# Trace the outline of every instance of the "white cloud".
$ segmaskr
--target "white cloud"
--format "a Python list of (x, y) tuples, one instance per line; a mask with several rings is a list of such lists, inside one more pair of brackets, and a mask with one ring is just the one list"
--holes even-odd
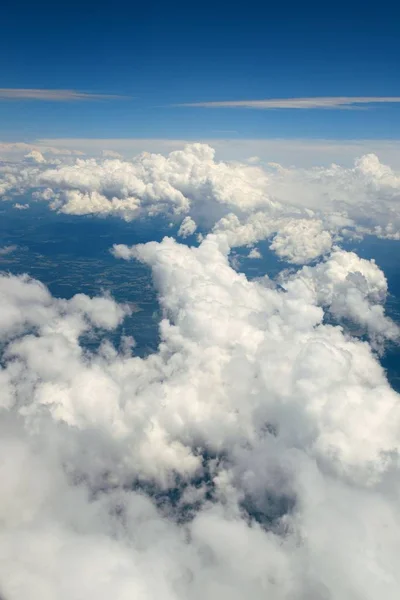
[(108, 94), (101, 94), (82, 92), (75, 90), (53, 89), (5, 88), (0, 88), (0, 100), (31, 100), (54, 101), (79, 101), (105, 99), (118, 99), (125, 98), (124, 96)]
[(301, 269), (294, 275), (281, 274), (279, 287), (250, 280), (230, 267), (223, 235), (210, 233), (199, 246), (190, 248), (169, 238), (131, 248), (115, 245), (114, 255), (139, 260), (151, 267), (163, 314), (160, 349), (144, 359), (114, 348), (104, 338), (97, 352), (82, 348), (82, 335), (117, 328), (127, 310), (110, 299), (77, 295), (70, 300), (56, 299), (41, 284), (26, 277), (0, 276), (0, 325), (1, 351), (0, 474), (3, 492), (0, 496), (0, 590), (7, 600), (56, 598), (66, 600), (144, 597), (174, 600), (233, 599), (307, 600), (325, 598), (397, 599), (400, 582), (397, 562), (400, 534), (398, 463), (400, 421), (399, 396), (392, 390), (370, 345), (323, 321), (325, 312), (357, 321), (373, 337), (393, 339), (394, 328), (381, 309), (388, 284), (376, 264), (339, 250), (318, 265)]
[(104, 157), (105, 158), (115, 158), (119, 159), (124, 157), (119, 153), (115, 151), (111, 150), (104, 150), (103, 149), (102, 154)]
[(223, 101), (200, 102), (181, 104), (175, 106), (188, 107), (223, 108), (246, 108), (263, 110), (274, 109), (329, 109), (343, 109), (356, 108), (360, 105), (370, 105), (386, 103), (395, 104), (400, 102), (400, 97), (396, 96), (392, 97), (339, 97), (320, 97), (298, 98), (287, 98), (275, 99), (255, 100)]
[[(383, 304), (386, 298), (387, 290), (387, 282), (383, 273), (374, 262), (361, 259), (354, 253), (346, 252), (336, 249), (325, 262), (320, 263), (313, 267), (304, 266), (289, 282), (283, 282), (283, 286), (289, 291), (296, 287), (296, 293), (321, 306), (328, 306), (331, 313), (337, 318), (345, 318), (367, 330), (374, 341), (389, 339), (395, 340), (399, 338), (400, 330), (398, 326), (384, 315)], [(299, 286), (304, 289), (299, 290)]]
[(8, 255), (14, 252), (18, 247), (18, 246), (14, 244), (12, 245), (11, 245), (0, 247), (0, 257)]
[(338, 243), (342, 236), (371, 234), (383, 238), (400, 239), (400, 173), (380, 162), (375, 154), (363, 155), (349, 168), (333, 164), (329, 167), (314, 167), (310, 169), (288, 168), (275, 163), (251, 165), (235, 161), (217, 161), (212, 147), (202, 144), (192, 144), (179, 151), (173, 151), (166, 156), (144, 152), (130, 161), (118, 159), (78, 159), (60, 164), (4, 165), (0, 167), (0, 192), (6, 199), (33, 189), (34, 199), (49, 202), (50, 208), (63, 213), (79, 215), (116, 215), (128, 221), (144, 216), (167, 215), (175, 221), (183, 220), (182, 234), (188, 223), (195, 223), (207, 230), (214, 228), (230, 247), (256, 244), (259, 240), (272, 238), (271, 248), (283, 259), (296, 264), (309, 262), (328, 252), (334, 242)]
[(262, 258), (262, 256), (260, 252), (257, 248), (252, 248), (254, 249), (251, 249), (248, 255), (248, 258), (253, 259), (258, 259)]
[(34, 163), (41, 164), (46, 163), (46, 159), (44, 157), (42, 153), (37, 150), (32, 150), (32, 151), (27, 154), (26, 154), (24, 158)]
[(187, 216), (183, 220), (178, 231), (178, 236), (185, 238), (189, 236), (194, 234), (197, 228), (197, 226), (195, 222), (191, 217)]
[(270, 247), (279, 257), (296, 264), (303, 264), (329, 252), (332, 246), (332, 237), (329, 231), (324, 230), (324, 226), (322, 222), (314, 219), (293, 219), (280, 227), (271, 244)]
[(40, 165), (38, 164), (33, 165), (28, 162), (25, 164), (0, 164), (0, 198), (8, 200), (10, 197), (15, 196), (22, 195), (36, 185), (37, 185), (37, 178), (40, 172)]
[(32, 162), (32, 157), (38, 157), (40, 153), (48, 163), (57, 163), (56, 157), (61, 157), (65, 160), (69, 157), (83, 156), (84, 152), (76, 149), (56, 147), (51, 145), (30, 143), (18, 142), (0, 142), (0, 160), (5, 161), (9, 161), (13, 163), (20, 162)]
[[(267, 598), (274, 600), (348, 599), (397, 600), (400, 583), (397, 561), (400, 535), (399, 489), (400, 402), (376, 356), (388, 342), (399, 342), (399, 327), (384, 314), (387, 280), (376, 264), (337, 247), (342, 235), (372, 233), (381, 237), (400, 238), (400, 175), (373, 155), (365, 155), (349, 167), (335, 165), (303, 169), (272, 164), (217, 161), (211, 147), (196, 143), (166, 156), (144, 152), (130, 161), (119, 159), (64, 160), (62, 164), (1, 164), (0, 187), (6, 198), (32, 190), (33, 200), (47, 202), (53, 210), (78, 215), (116, 215), (126, 219), (164, 214), (180, 225), (180, 236), (192, 235), (200, 224), (199, 247), (189, 247), (170, 238), (133, 247), (117, 244), (111, 249), (116, 258), (139, 260), (151, 267), (162, 313), (159, 349), (145, 358), (134, 355), (129, 339), (114, 347), (109, 340), (131, 309), (107, 297), (91, 298), (80, 293), (68, 300), (54, 298), (42, 284), (28, 277), (0, 276), (0, 476), (4, 492), (0, 496), (0, 593), (8, 600), (55, 598), (65, 600), (144, 597), (177, 600)], [(298, 265), (316, 261), (294, 273), (283, 271), (275, 282), (267, 278), (251, 281), (230, 266), (229, 251), (236, 246), (251, 246), (265, 238), (279, 257)], [(100, 341), (97, 349), (84, 348), (85, 335)], [(260, 257), (259, 249), (253, 247), (248, 258)]]

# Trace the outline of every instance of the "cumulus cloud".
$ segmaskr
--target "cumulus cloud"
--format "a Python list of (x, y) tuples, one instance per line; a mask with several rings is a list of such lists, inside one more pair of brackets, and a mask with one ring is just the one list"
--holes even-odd
[(197, 226), (195, 222), (191, 217), (187, 216), (183, 220), (178, 231), (178, 235), (181, 237), (185, 238), (189, 236), (194, 234), (197, 228)]
[[(218, 162), (214, 161), (214, 151), (209, 145), (193, 144), (180, 151), (175, 151), (166, 156), (143, 153), (130, 162), (117, 160), (107, 160), (100, 162), (93, 159), (87, 160), (77, 160), (76, 164), (47, 170), (41, 173), (39, 182), (53, 189), (73, 190), (87, 196), (79, 203), (84, 211), (86, 204), (91, 213), (90, 193), (95, 192), (103, 197), (103, 205), (98, 212), (107, 212), (106, 203), (112, 203), (113, 199), (131, 199), (136, 202), (137, 208), (126, 207), (126, 217), (130, 219), (137, 209), (151, 214), (170, 210), (176, 214), (187, 213), (194, 203), (200, 212), (213, 207), (218, 211), (218, 204), (224, 206), (233, 206), (243, 210), (252, 209), (256, 206), (269, 204), (263, 193), (263, 181), (266, 185), (266, 175), (259, 169), (247, 165)], [(70, 210), (68, 197), (62, 199), (64, 210)]]
[[(128, 346), (113, 347), (104, 332), (116, 330), (129, 310), (107, 297), (91, 298), (81, 293), (68, 300), (54, 298), (42, 284), (25, 276), (0, 276), (1, 399), (0, 422), (0, 471), (3, 491), (0, 501), (0, 590), (7, 600), (55, 598), (73, 600), (84, 597), (188, 600), (234, 598), (298, 600), (346, 598), (397, 599), (400, 583), (397, 561), (400, 534), (399, 485), (400, 404), (370, 344), (351, 335), (325, 318), (354, 320), (372, 340), (394, 339), (399, 334), (382, 309), (388, 284), (376, 264), (336, 248), (325, 260), (291, 274), (283, 272), (277, 282), (251, 281), (230, 267), (228, 238), (217, 232), (207, 235), (198, 247), (189, 247), (169, 238), (132, 247), (114, 245), (114, 256), (150, 265), (163, 314), (160, 324), (161, 341), (157, 351), (143, 359), (131, 353)], [(84, 335), (98, 336), (98, 349), (85, 348)]]
[(42, 164), (46, 162), (46, 160), (43, 155), (42, 153), (37, 150), (32, 150), (32, 151), (27, 154), (26, 154), (24, 158), (35, 163)]
[(166, 215), (181, 226), (181, 232), (186, 235), (187, 225), (194, 222), (203, 230), (222, 234), (232, 247), (256, 244), (259, 240), (271, 239), (271, 248), (281, 258), (294, 264), (310, 262), (325, 254), (344, 237), (359, 237), (368, 233), (383, 238), (400, 239), (400, 174), (381, 162), (375, 154), (364, 155), (350, 168), (333, 164), (329, 167), (315, 167), (311, 169), (286, 168), (276, 163), (260, 164), (217, 161), (212, 147), (202, 144), (190, 144), (182, 150), (170, 152), (167, 156), (145, 152), (128, 161), (116, 158), (65, 160), (60, 164), (46, 164), (36, 158), (36, 165), (4, 165), (0, 167), (0, 192), (6, 199), (31, 190), (35, 199), (47, 201), (51, 209), (64, 213), (79, 215), (116, 215), (128, 221), (139, 218)]
[(313, 267), (304, 266), (288, 283), (281, 283), (287, 291), (299, 286), (303, 288), (300, 294), (319, 305), (329, 307), (331, 314), (340, 319), (348, 319), (351, 323), (360, 325), (363, 329), (366, 328), (372, 339), (377, 341), (391, 339), (396, 341), (399, 337), (400, 329), (392, 320), (385, 317), (383, 305), (387, 292), (387, 282), (383, 273), (374, 262), (361, 259), (354, 253), (346, 252), (336, 249), (326, 261), (320, 263)]
[(28, 163), (22, 165), (13, 163), (9, 164), (0, 162), (0, 196), (2, 200), (8, 200), (12, 197), (23, 195), (29, 190), (36, 185), (36, 179), (40, 172), (39, 164), (32, 165)]
[(303, 264), (329, 252), (332, 246), (332, 237), (329, 231), (324, 230), (323, 222), (313, 219), (299, 219), (289, 221), (281, 226), (279, 229), (272, 242), (270, 247), (279, 257), (296, 264)]
[(260, 252), (257, 248), (252, 248), (249, 253), (248, 256), (248, 258), (253, 259), (258, 259), (262, 258), (262, 256)]
[[(131, 598), (182, 600), (219, 599), (326, 600), (397, 599), (400, 585), (397, 561), (400, 535), (399, 489), (400, 397), (390, 386), (378, 358), (387, 343), (399, 343), (399, 327), (384, 312), (388, 281), (377, 265), (339, 247), (342, 237), (372, 235), (400, 239), (399, 174), (371, 155), (362, 156), (352, 167), (285, 168), (277, 164), (219, 162), (208, 145), (193, 144), (165, 156), (145, 152), (129, 161), (108, 154), (103, 160), (69, 158), (58, 165), (34, 148), (22, 164), (0, 164), (0, 190), (5, 200), (30, 191), (33, 201), (47, 202), (52, 210), (75, 215), (116, 215), (126, 220), (163, 214), (179, 225), (178, 235), (185, 238), (202, 228), (192, 248), (171, 238), (130, 247), (116, 243), (111, 250), (116, 259), (140, 261), (150, 267), (161, 308), (159, 349), (144, 358), (135, 355), (133, 340), (119, 336), (122, 323), (131, 309), (107, 297), (92, 298), (80, 293), (67, 300), (53, 297), (41, 283), (26, 276), (0, 275), (0, 475), (4, 491), (0, 499), (0, 592), (6, 600), (38, 599)], [(250, 247), (248, 258), (262, 257), (255, 244), (267, 238), (277, 256), (302, 268), (281, 272), (275, 281), (266, 276), (252, 281), (232, 267), (231, 248)]]

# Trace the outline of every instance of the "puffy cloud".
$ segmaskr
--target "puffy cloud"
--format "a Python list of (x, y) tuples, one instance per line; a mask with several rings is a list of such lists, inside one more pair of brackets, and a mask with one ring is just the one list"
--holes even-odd
[(32, 150), (32, 151), (27, 154), (26, 154), (24, 158), (34, 163), (41, 164), (46, 163), (46, 159), (44, 157), (42, 153), (37, 150)]
[[(111, 249), (116, 258), (141, 261), (151, 267), (162, 311), (159, 349), (143, 359), (135, 355), (129, 339), (115, 341), (128, 308), (107, 297), (91, 298), (80, 293), (68, 300), (54, 298), (41, 283), (27, 277), (0, 276), (0, 474), (5, 492), (0, 497), (0, 592), (7, 600), (59, 598), (161, 598), (189, 600), (252, 597), (276, 600), (397, 599), (400, 583), (396, 559), (400, 550), (399, 473), (400, 396), (391, 388), (377, 357), (387, 341), (399, 341), (399, 327), (384, 314), (387, 280), (376, 264), (338, 248), (342, 236), (368, 233), (397, 239), (399, 230), (399, 175), (370, 154), (350, 168), (285, 169), (280, 166), (217, 162), (211, 147), (195, 144), (166, 156), (144, 153), (132, 160), (78, 160), (74, 163), (6, 165), (0, 166), (0, 186), (5, 197), (31, 188), (34, 200), (48, 202), (53, 210), (71, 214), (117, 215), (127, 220), (164, 213), (179, 221), (182, 238), (194, 234), (198, 224), (211, 233), (198, 236), (199, 247), (189, 247), (169, 238), (132, 247), (117, 244)], [(229, 252), (235, 246), (251, 246), (266, 238), (278, 257), (298, 265), (315, 262), (294, 272), (283, 271), (275, 282), (267, 277), (251, 281), (230, 265)], [(261, 257), (254, 246), (248, 258)], [(99, 344), (84, 345), (87, 338)]]
[(185, 238), (189, 236), (194, 234), (197, 228), (197, 226), (195, 222), (191, 217), (187, 216), (183, 220), (178, 231), (178, 236)]
[[(337, 249), (322, 263), (280, 277), (278, 282), (251, 281), (228, 264), (229, 245), (222, 233), (208, 234), (198, 247), (187, 247), (170, 238), (132, 247), (115, 245), (114, 256), (142, 261), (151, 267), (163, 314), (158, 351), (142, 359), (112, 345), (102, 331), (115, 331), (128, 309), (109, 298), (93, 298), (80, 294), (68, 300), (54, 298), (42, 284), (27, 277), (0, 276), (1, 398), (0, 427), (0, 473), (4, 489), (0, 501), (0, 589), (6, 600), (96, 597), (185, 599), (268, 598), (275, 600), (305, 600), (325, 598), (397, 598), (400, 584), (397, 562), (400, 534), (398, 465), (400, 402), (369, 344), (324, 321), (325, 313), (354, 320), (374, 337), (393, 338), (393, 329), (381, 309), (386, 291), (386, 278), (374, 263)], [(97, 336), (100, 343), (96, 351), (84, 347), (83, 336)]]
[(387, 292), (387, 282), (383, 273), (374, 262), (361, 259), (354, 253), (346, 252), (336, 249), (327, 260), (312, 267), (305, 266), (292, 278), (287, 282), (282, 282), (283, 286), (289, 291), (295, 288), (298, 293), (319, 305), (329, 307), (331, 314), (340, 319), (348, 319), (351, 323), (356, 324), (367, 330), (372, 338), (377, 342), (388, 339), (397, 340), (400, 334), (400, 329), (393, 321), (385, 316), (383, 306)]
[[(132, 160), (78, 160), (74, 163), (6, 165), (0, 166), (0, 186), (5, 197), (31, 188), (35, 200), (47, 201), (52, 209), (71, 214), (117, 215), (127, 220), (164, 213), (180, 221), (179, 236), (193, 235), (198, 223), (213, 233), (198, 236), (199, 246), (190, 248), (169, 238), (132, 247), (115, 244), (114, 257), (142, 261), (151, 267), (163, 314), (158, 351), (142, 359), (134, 355), (130, 341), (111, 342), (129, 309), (107, 297), (91, 298), (79, 293), (69, 300), (55, 299), (43, 285), (26, 277), (0, 276), (0, 474), (5, 492), (0, 498), (0, 592), (8, 600), (29, 598), (132, 597), (196, 600), (251, 597), (278, 600), (397, 598), (400, 585), (397, 564), (400, 534), (398, 470), (400, 404), (377, 358), (386, 341), (399, 341), (399, 327), (384, 314), (387, 280), (376, 264), (339, 249), (340, 237), (368, 232), (395, 239), (399, 236), (398, 174), (370, 154), (350, 168), (285, 169), (280, 166), (217, 162), (211, 147), (195, 144), (166, 156), (144, 153)], [(294, 273), (283, 271), (275, 282), (266, 277), (251, 281), (230, 266), (229, 251), (236, 246), (251, 246), (266, 238), (279, 257), (298, 265), (316, 261)], [(254, 246), (248, 258), (261, 257)], [(96, 340), (94, 347), (85, 345), (85, 339)]]
[(279, 257), (296, 264), (302, 264), (307, 263), (320, 256), (329, 252), (332, 246), (332, 237), (330, 233), (323, 229), (323, 222), (313, 219), (299, 219), (290, 221), (285, 224), (279, 229), (272, 242), (270, 247)]
[[(130, 197), (122, 199), (114, 197), (110, 200), (103, 195), (95, 191), (83, 193), (77, 190), (67, 190), (63, 193), (62, 197), (58, 194), (53, 196), (51, 188), (46, 188), (45, 193), (52, 195), (54, 199), (51, 204), (51, 208), (66, 214), (83, 215), (93, 214), (96, 215), (109, 215), (111, 214), (121, 216), (127, 220), (131, 220), (139, 210), (139, 202), (136, 198)], [(35, 197), (39, 198), (40, 191)], [(45, 199), (43, 194), (41, 198)]]
[(37, 177), (39, 173), (39, 165), (32, 166), (28, 164), (22, 166), (17, 164), (0, 163), (0, 198), (8, 200), (11, 196), (22, 195), (28, 190), (35, 186)]
[[(334, 165), (310, 169), (285, 168), (277, 164), (245, 163), (216, 161), (213, 148), (204, 144), (191, 144), (166, 156), (144, 152), (130, 161), (117, 158), (99, 160), (91, 159), (48, 165), (40, 161), (35, 165), (3, 165), (0, 169), (0, 193), (6, 198), (32, 189), (35, 199), (47, 201), (51, 209), (64, 213), (80, 215), (116, 215), (128, 221), (136, 218), (166, 214), (175, 221), (181, 220), (181, 233), (186, 235), (188, 224), (194, 222), (204, 230), (219, 232), (230, 246), (254, 244), (263, 239), (271, 239), (271, 247), (281, 259), (297, 264), (310, 262), (330, 251), (333, 243), (340, 243), (341, 238), (369, 234), (392, 239), (400, 239), (400, 175), (371, 154), (360, 157), (351, 168)], [(34, 149), (30, 156), (39, 156)]]
[(248, 258), (253, 259), (258, 259), (262, 258), (262, 256), (260, 252), (257, 248), (252, 248), (249, 253), (248, 256)]
[(160, 212), (169, 208), (176, 213), (188, 212), (192, 203), (199, 204), (199, 210), (211, 202), (236, 206), (240, 209), (251, 209), (255, 206), (268, 204), (268, 199), (264, 198), (262, 183), (266, 181), (266, 177), (262, 170), (247, 165), (223, 163), (214, 161), (214, 150), (207, 145), (193, 144), (180, 151), (175, 151), (166, 156), (143, 153), (131, 162), (116, 160), (106, 160), (100, 163), (94, 159), (85, 160), (77, 160), (77, 164), (44, 171), (39, 180), (50, 187), (78, 191), (82, 194), (97, 192), (110, 202), (115, 197), (120, 199), (135, 198), (143, 210)]

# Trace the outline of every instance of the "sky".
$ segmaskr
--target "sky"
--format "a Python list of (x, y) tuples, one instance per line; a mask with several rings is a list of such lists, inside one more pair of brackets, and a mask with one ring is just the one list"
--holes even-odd
[(114, 5), (89, 1), (82, 4), (75, 2), (62, 5), (21, 3), (3, 9), (0, 44), (1, 88), (10, 89), (71, 90), (92, 94), (119, 95), (124, 98), (91, 98), (59, 101), (6, 98), (0, 100), (0, 138), (4, 141), (27, 141), (59, 138), (258, 139), (278, 138), (359, 140), (364, 139), (397, 140), (400, 136), (399, 125), (400, 107), (397, 103), (366, 104), (355, 107), (274, 109), (189, 107), (175, 105), (211, 102), (254, 101), (272, 99), (329, 97), (400, 97), (398, 70), (400, 45), (394, 12), (381, 5), (371, 12), (358, 3), (336, 4), (334, 8), (321, 3), (251, 3), (237, 10), (227, 3), (156, 3), (147, 7), (140, 3), (120, 2)]
[(2, 9), (0, 27), (0, 600), (244, 600), (398, 600), (400, 596), (400, 279), (397, 266), (400, 238), (400, 101), (398, 16), (382, 2), (370, 10), (364, 3), (217, 3), (107, 3), (73, 0), (68, 3), (20, 3)]

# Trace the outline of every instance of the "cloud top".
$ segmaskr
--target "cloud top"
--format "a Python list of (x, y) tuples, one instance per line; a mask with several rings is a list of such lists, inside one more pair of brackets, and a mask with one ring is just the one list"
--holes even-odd
[(314, 260), (329, 253), (333, 245), (340, 244), (341, 240), (370, 234), (381, 238), (400, 239), (400, 173), (381, 162), (375, 154), (367, 154), (356, 160), (350, 169), (333, 163), (329, 167), (285, 168), (276, 163), (254, 164), (216, 160), (214, 149), (208, 145), (196, 143), (166, 155), (144, 152), (129, 160), (114, 157), (99, 159), (77, 159), (72, 155), (54, 155), (50, 152), (43, 154), (36, 149), (26, 154), (22, 164), (0, 164), (0, 195), (6, 200), (30, 192), (32, 199), (47, 202), (50, 209), (64, 214), (117, 216), (128, 221), (162, 215), (178, 226), (183, 237), (193, 235), (197, 227), (201, 232), (214, 231), (229, 247), (252, 246), (265, 239), (271, 239), (270, 247), (282, 259), (300, 265)]

